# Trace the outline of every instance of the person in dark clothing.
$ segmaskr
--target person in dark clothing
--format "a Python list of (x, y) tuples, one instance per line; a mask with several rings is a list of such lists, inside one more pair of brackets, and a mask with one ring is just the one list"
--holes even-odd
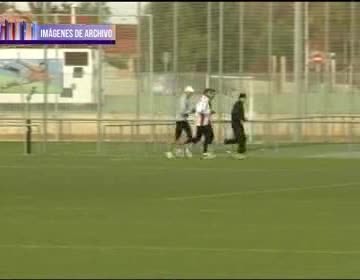
[(233, 156), (238, 159), (243, 159), (245, 158), (246, 146), (246, 136), (243, 123), (244, 122), (248, 120), (245, 118), (244, 103), (246, 99), (246, 94), (242, 92), (239, 96), (239, 100), (235, 102), (232, 109), (231, 116), (231, 124), (234, 136), (234, 138), (230, 139), (225, 139), (224, 142), (225, 145), (232, 144), (238, 144), (237, 154)]

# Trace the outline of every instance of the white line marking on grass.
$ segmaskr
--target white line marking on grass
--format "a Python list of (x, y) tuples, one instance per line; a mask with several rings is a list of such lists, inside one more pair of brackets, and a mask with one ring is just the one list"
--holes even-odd
[(163, 166), (138, 166), (134, 167), (134, 170), (139, 169), (159, 170), (172, 171), (177, 171), (175, 172), (184, 171), (192, 171), (196, 172), (200, 171), (209, 172), (215, 172), (248, 173), (246, 172), (253, 173), (257, 173), (262, 172), (271, 174), (277, 172), (282, 173), (283, 176), (289, 173), (289, 172), (298, 174), (307, 173), (316, 173), (323, 172), (328, 173), (329, 171), (325, 169), (320, 169), (302, 170), (302, 171), (291, 169), (254, 169), (239, 169), (239, 166), (235, 166), (235, 168), (230, 168), (208, 167), (198, 167), (168, 166), (170, 165), (162, 167)]
[[(158, 171), (156, 172), (165, 171), (169, 172), (174, 171), (174, 172), (185, 171), (192, 171), (197, 172), (201, 171), (206, 172), (212, 172), (251, 173), (260, 173), (260, 172), (272, 174), (272, 173), (279, 172), (283, 175), (297, 173), (311, 173), (328, 172), (328, 170), (321, 169), (317, 170), (305, 170), (301, 171), (290, 169), (277, 169), (273, 170), (269, 169), (244, 169), (240, 170), (237, 168), (225, 168), (191, 167), (185, 167), (163, 166), (165, 167), (157, 166), (135, 166), (132, 170), (134, 171), (139, 170), (143, 175), (144, 171), (141, 170), (147, 170), (153, 172)], [(45, 166), (43, 165), (30, 164), (28, 165), (0, 165), (0, 169), (105, 169), (110, 166), (102, 165), (91, 166), (81, 165), (63, 165), (48, 163), (50, 164)], [(121, 159), (110, 159), (115, 162), (118, 161), (124, 161)]]
[[(68, 206), (70, 207), (53, 207), (49, 210), (46, 210), (50, 212), (57, 211), (85, 211), (87, 212), (92, 211), (105, 210), (106, 208), (97, 208), (89, 206), (90, 207), (72, 207)], [(45, 209), (42, 207), (29, 206), (27, 206), (22, 207), (4, 207), (4, 209), (12, 211), (42, 211)]]
[(287, 254), (314, 254), (337, 255), (360, 255), (360, 250), (306, 250), (288, 249), (290, 250), (282, 249), (273, 249), (251, 248), (217, 248), (195, 247), (174, 247), (152, 246), (122, 246), (80, 245), (50, 245), (42, 244), (44, 245), (36, 244), (0, 244), (0, 248), (19, 249), (35, 249), (46, 250), (57, 249), (80, 250), (99, 250), (103, 251), (110, 250), (120, 250), (161, 251), (165, 252), (166, 251), (172, 252), (173, 251), (181, 251), (188, 252), (186, 251), (203, 252), (214, 252), (237, 253), (254, 253)]
[(117, 158), (111, 158), (108, 160), (115, 161), (123, 161), (131, 159), (127, 157), (119, 157)]
[(45, 169), (51, 168), (54, 169), (94, 169), (103, 168), (100, 166), (76, 166), (70, 165), (66, 166), (54, 165), (48, 165), (44, 166), (38, 165), (30, 165), (26, 166), (16, 165), (0, 165), (0, 169)]
[(319, 154), (303, 156), (306, 158), (330, 158), (349, 159), (356, 159), (360, 158), (360, 152), (356, 151), (346, 151), (342, 152), (332, 152)]
[(351, 183), (347, 183), (328, 185), (317, 185), (306, 187), (296, 187), (290, 188), (272, 189), (268, 190), (250, 191), (234, 192), (222, 193), (208, 194), (192, 196), (174, 197), (170, 197), (164, 198), (167, 200), (185, 200), (192, 199), (211, 198), (226, 197), (230, 196), (245, 195), (257, 194), (268, 193), (277, 193), (281, 192), (298, 191), (308, 190), (319, 189), (334, 188), (338, 187), (355, 186), (360, 186), (360, 182), (349, 182)]
[(221, 213), (219, 212), (223, 213), (221, 212), (226, 212), (225, 210), (221, 210), (209, 209), (201, 209), (200, 212), (203, 213)]

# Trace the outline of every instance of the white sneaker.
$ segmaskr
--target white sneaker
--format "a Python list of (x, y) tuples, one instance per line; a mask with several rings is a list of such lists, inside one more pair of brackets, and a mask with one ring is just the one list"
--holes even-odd
[(170, 159), (174, 158), (174, 156), (172, 152), (166, 152), (165, 154), (168, 159)]
[(203, 153), (203, 157), (201, 158), (206, 159), (215, 159), (216, 157), (216, 155), (211, 153)]
[(237, 153), (238, 154), (234, 154), (232, 157), (235, 159), (241, 160), (246, 158), (247, 157), (243, 154)]
[(186, 147), (185, 152), (186, 157), (191, 158), (193, 157), (191, 156), (193, 156), (191, 151), (189, 151), (191, 150), (187, 148)]
[(183, 149), (176, 149), (175, 153), (176, 157), (184, 157), (185, 156), (184, 153)]

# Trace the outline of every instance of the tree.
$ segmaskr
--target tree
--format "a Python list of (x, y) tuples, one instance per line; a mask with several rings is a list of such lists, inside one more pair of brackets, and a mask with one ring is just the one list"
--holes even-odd
[[(244, 39), (245, 45), (245, 49), (247, 53), (245, 65), (254, 64), (254, 59), (262, 59), (261, 66), (266, 59), (266, 45), (262, 45), (266, 40), (266, 23), (262, 20), (266, 14), (266, 10), (263, 3), (246, 3), (247, 9), (245, 16), (244, 24), (249, 32), (246, 32), (245, 38), (239, 38), (239, 11), (237, 2), (225, 2), (224, 7), (223, 42), (223, 63), (225, 72), (238, 72), (239, 66), (239, 41)], [(197, 70), (195, 71), (205, 72), (207, 68), (207, 42), (208, 38), (207, 29), (207, 2), (182, 2), (178, 4), (178, 72)], [(168, 52), (173, 53), (173, 3), (165, 2), (152, 2), (146, 7), (145, 12), (153, 14), (154, 22), (154, 71), (162, 71), (163, 67), (161, 59), (163, 53)], [(218, 71), (219, 59), (219, 4), (214, 2), (212, 5), (212, 34), (211, 51), (212, 69), (214, 72)], [(146, 30), (147, 26), (143, 25), (141, 29)], [(266, 69), (266, 65), (262, 68)]]
[(106, 2), (81, 2), (78, 8), (77, 9), (77, 13), (80, 15), (88, 14), (89, 15), (98, 15), (100, 12), (101, 9), (102, 20), (97, 16), (95, 16), (91, 17), (91, 23), (101, 23), (108, 19), (111, 14), (111, 11)]
[[(265, 2), (249, 1), (244, 4), (245, 11), (244, 16), (244, 38), (239, 38), (239, 2), (224, 2), (223, 43), (223, 61), (225, 73), (238, 72), (239, 66), (239, 42), (242, 41), (244, 46), (244, 69), (248, 72), (267, 72), (269, 63), (268, 48), (270, 26), (268, 22), (270, 4)], [(205, 72), (207, 68), (207, 2), (178, 2), (178, 71), (198, 71)], [(162, 55), (165, 51), (173, 54), (173, 2), (150, 2), (143, 11), (153, 15), (154, 71), (163, 71)], [(287, 57), (288, 68), (292, 69), (294, 49), (294, 2), (272, 3), (273, 10), (272, 31), (272, 55)], [(329, 17), (329, 52), (335, 52), (339, 63), (346, 60), (349, 55), (350, 33), (350, 16), (351, 6), (350, 2), (331, 2)], [(325, 2), (309, 2), (309, 30), (310, 50), (325, 51)], [(211, 50), (212, 72), (218, 71), (219, 57), (219, 2), (212, 2)], [(141, 28), (145, 33), (142, 39), (142, 49), (146, 51), (149, 40), (149, 25), (148, 20), (143, 18)], [(360, 5), (355, 4), (355, 17), (356, 31), (360, 27), (359, 14)], [(355, 40), (357, 49), (358, 40)], [(144, 52), (144, 57), (148, 56)]]
[[(28, 2), (30, 10), (33, 14), (43, 14), (45, 7), (49, 15), (47, 19), (47, 23), (54, 23), (54, 18), (50, 15), (55, 13), (58, 14), (70, 15), (71, 11), (71, 3), (65, 2), (60, 3), (60, 5), (55, 5), (51, 2)], [(94, 15), (93, 17), (89, 16), (90, 18), (89, 23), (99, 23), (100, 21), (98, 15), (101, 8), (102, 15), (102, 21), (108, 18), (111, 14), (110, 8), (108, 7), (106, 2), (81, 2), (76, 10), (78, 15), (83, 15), (85, 14), (90, 15)], [(35, 19), (41, 23), (45, 23), (44, 16), (39, 16)]]
[(13, 8), (14, 8), (13, 4), (12, 4), (8, 2), (0, 2), (0, 14), (2, 14), (8, 10), (8, 9)]

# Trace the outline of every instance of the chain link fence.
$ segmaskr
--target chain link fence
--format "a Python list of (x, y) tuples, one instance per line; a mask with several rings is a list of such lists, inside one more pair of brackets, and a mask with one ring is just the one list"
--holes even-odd
[[(103, 15), (100, 9), (97, 14), (84, 14), (76, 16), (76, 23), (107, 23), (116, 24), (117, 42), (115, 46), (32, 46), (0, 47), (0, 59), (28, 60), (33, 58), (44, 61), (54, 77), (60, 81), (58, 86), (44, 82), (36, 82), (36, 92), (27, 99), (33, 87), (19, 85), (14, 92), (7, 90), (8, 84), (1, 79), (0, 106), (2, 126), (0, 136), (2, 141), (22, 141), (24, 137), (24, 121), (30, 117), (37, 128), (32, 132), (39, 151), (50, 152), (69, 142), (88, 142), (89, 151), (101, 153), (108, 150), (108, 146), (117, 141), (163, 143), (173, 140), (173, 120), (176, 114), (178, 98), (185, 86), (192, 85), (198, 94), (193, 97), (194, 104), (204, 88), (210, 86), (217, 90), (215, 123), (216, 141), (221, 143), (224, 136), (230, 133), (229, 125), (222, 121), (228, 120), (232, 105), (240, 92), (246, 92), (248, 96), (247, 113), (250, 119), (256, 121), (248, 124), (250, 141), (271, 143), (316, 141), (321, 142), (358, 142), (360, 131), (357, 121), (360, 112), (359, 39), (357, 34), (360, 10), (358, 2), (163, 2), (139, 3), (137, 16)], [(71, 23), (71, 15), (45, 13), (32, 15), (32, 21), (51, 23)], [(1, 68), (0, 74), (6, 76), (6, 69)]]

